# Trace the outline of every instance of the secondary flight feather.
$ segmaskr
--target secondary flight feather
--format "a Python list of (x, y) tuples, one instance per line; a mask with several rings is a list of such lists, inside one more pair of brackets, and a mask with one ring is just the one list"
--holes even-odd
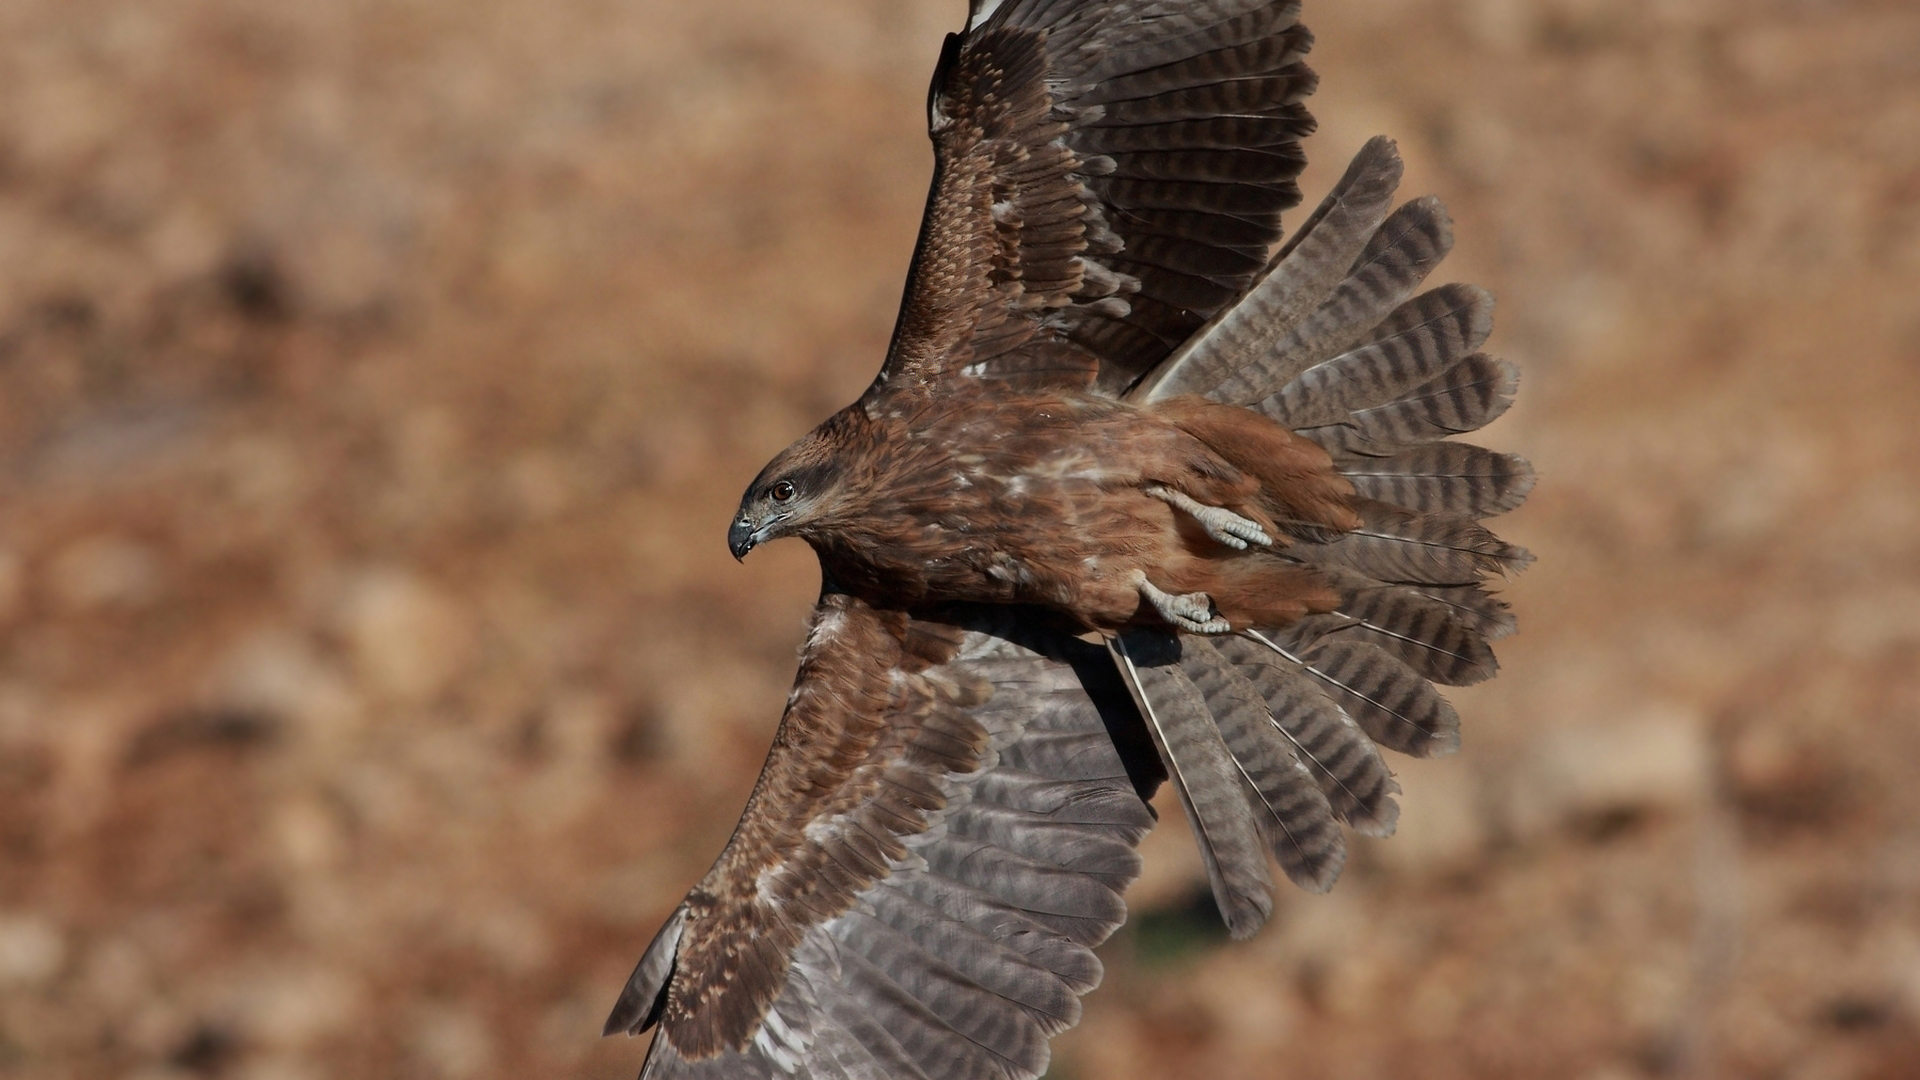
[(1171, 780), (1194, 829), (1222, 915), (1236, 937), (1254, 933), (1272, 910), (1271, 857), (1302, 888), (1329, 888), (1346, 857), (1342, 825), (1377, 836), (1393, 829), (1396, 787), (1378, 747), (1426, 757), (1458, 746), (1458, 717), (1433, 684), (1467, 685), (1494, 674), (1490, 642), (1514, 629), (1507, 606), (1483, 586), (1531, 559), (1482, 524), (1523, 501), (1533, 477), (1524, 460), (1450, 440), (1499, 416), (1515, 392), (1515, 369), (1478, 351), (1491, 327), (1491, 299), (1471, 286), (1419, 287), (1452, 246), (1451, 223), (1436, 199), (1392, 207), (1401, 167), (1392, 142), (1376, 138), (1284, 244), (1280, 215), (1296, 205), (1314, 76), (1298, 4), (1273, 0), (976, 0), (964, 31), (948, 36), (928, 97), (935, 175), (892, 343), (879, 374), (862, 397), (776, 457), (748, 488), (727, 538), (736, 557), (778, 537), (804, 538), (819, 555), (824, 582), (792, 695), (738, 829), (641, 958), (607, 1024), (607, 1032), (657, 1029), (643, 1077), (1029, 1078), (1046, 1071), (1049, 1038), (1073, 1024), (1102, 970), (1092, 950), (1121, 923), (1155, 789)]

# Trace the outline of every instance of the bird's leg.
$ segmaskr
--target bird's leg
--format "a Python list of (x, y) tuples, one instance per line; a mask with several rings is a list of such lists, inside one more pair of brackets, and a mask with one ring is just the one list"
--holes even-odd
[(1222, 507), (1208, 506), (1177, 490), (1160, 485), (1144, 487), (1146, 494), (1164, 501), (1195, 519), (1211, 538), (1228, 547), (1238, 550), (1246, 550), (1250, 543), (1265, 547), (1273, 545), (1273, 539), (1255, 522)]
[(1206, 634), (1227, 633), (1231, 628), (1229, 622), (1215, 613), (1211, 599), (1204, 591), (1178, 595), (1167, 593), (1151, 583), (1143, 571), (1135, 569), (1132, 576), (1132, 583), (1143, 597), (1163, 619), (1179, 628), (1190, 632)]

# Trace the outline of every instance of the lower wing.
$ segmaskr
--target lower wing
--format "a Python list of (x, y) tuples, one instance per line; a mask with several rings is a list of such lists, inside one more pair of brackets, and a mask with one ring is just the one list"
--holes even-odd
[(1154, 820), (1144, 798), (1160, 780), (1159, 763), (1103, 650), (1043, 624), (1047, 616), (1018, 609), (965, 608), (914, 619), (831, 592), (821, 600), (786, 716), (743, 820), (722, 856), (648, 948), (607, 1024), (608, 1031), (640, 1032), (659, 1024), (642, 1077), (1035, 1077), (1047, 1069), (1050, 1036), (1078, 1022), (1081, 996), (1099, 982), (1102, 968), (1092, 952), (1125, 918), (1121, 893), (1140, 871), (1135, 846)]

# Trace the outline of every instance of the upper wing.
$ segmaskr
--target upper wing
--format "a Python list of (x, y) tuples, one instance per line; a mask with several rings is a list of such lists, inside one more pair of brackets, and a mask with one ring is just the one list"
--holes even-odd
[(1302, 102), (1316, 82), (1302, 60), (1313, 39), (1297, 21), (1298, 0), (975, 0), (967, 31), (949, 37), (930, 92), (930, 126), (936, 154), (935, 177), (889, 354), (876, 384), (927, 385), (951, 376), (1098, 379), (1113, 393), (1130, 386), (1248, 286), (1280, 236), (1279, 214), (1300, 200), (1295, 180), (1305, 163), (1298, 142), (1314, 125)]
[(1078, 1021), (1081, 995), (1099, 982), (1101, 966), (1091, 951), (1125, 918), (1121, 892), (1140, 870), (1134, 846), (1153, 821), (1140, 792), (1158, 782), (1157, 763), (1102, 652), (1062, 633), (1032, 627), (1018, 610), (960, 609), (936, 620), (876, 609), (831, 592), (820, 603), (789, 705), (742, 821), (714, 868), (691, 892), (643, 957), (606, 1026), (637, 1033), (659, 1022), (645, 1077), (1032, 1077), (1046, 1070), (1049, 1037)]

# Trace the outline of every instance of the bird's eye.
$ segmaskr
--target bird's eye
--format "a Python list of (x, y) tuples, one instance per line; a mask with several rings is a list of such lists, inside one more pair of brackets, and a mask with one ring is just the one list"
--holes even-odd
[(796, 495), (796, 488), (791, 482), (782, 480), (771, 487), (770, 494), (773, 500), (780, 503), (789, 502)]

